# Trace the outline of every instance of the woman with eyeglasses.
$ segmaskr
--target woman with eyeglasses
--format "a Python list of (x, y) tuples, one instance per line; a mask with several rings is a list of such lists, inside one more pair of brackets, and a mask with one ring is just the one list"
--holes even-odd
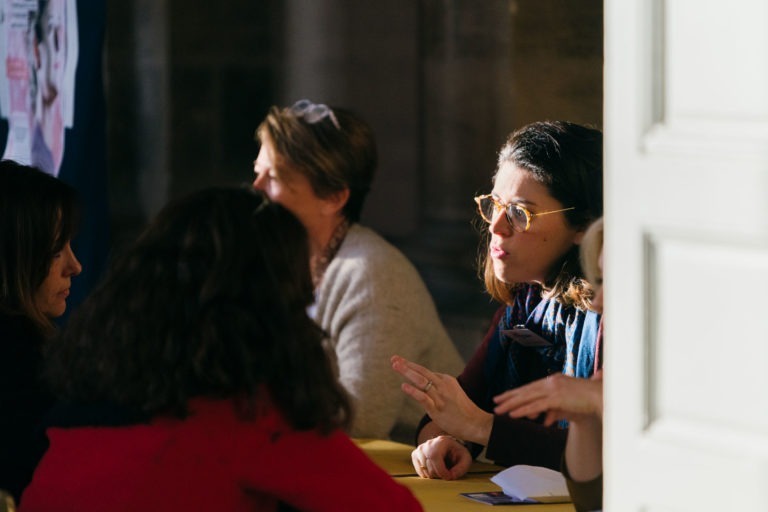
[(40, 379), (43, 346), (52, 338), (56, 331), (54, 320), (65, 313), (72, 279), (83, 270), (70, 245), (76, 227), (79, 208), (75, 190), (63, 182), (33, 167), (22, 165), (10, 160), (2, 160), (0, 167), (0, 488), (9, 492), (17, 499), (32, 473), (36, 459), (31, 453), (32, 433), (53, 401)]
[(421, 507), (409, 490), (400, 485), (375, 464), (342, 432), (349, 420), (350, 405), (322, 345), (322, 333), (305, 311), (313, 299), (305, 229), (292, 214), (248, 188), (211, 188), (171, 202), (115, 264), (100, 285), (72, 317), (61, 339), (51, 347), (46, 361), (48, 378), (63, 402), (49, 415), (48, 447), (22, 497), (19, 511), (94, 512), (98, 511), (183, 510), (262, 511), (293, 510), (327, 512), (360, 509), (421, 511)]
[(287, 108), (273, 107), (258, 128), (257, 136), (261, 146), (254, 168), (255, 176), (254, 187), (295, 214), (306, 228), (309, 236), (312, 274), (315, 290), (315, 302), (310, 313), (327, 334), (327, 347), (337, 362), (340, 381), (353, 398), (354, 418), (350, 433), (356, 437), (410, 439), (423, 413), (418, 405), (406, 399), (399, 390), (400, 378), (389, 369), (389, 358), (396, 353), (445, 373), (459, 374), (463, 363), (439, 319), (432, 299), (417, 271), (404, 255), (375, 232), (359, 223), (364, 201), (372, 182), (377, 162), (377, 152), (371, 127), (351, 111), (303, 100)]
[(492, 194), (476, 197), (479, 213), (488, 226), (484, 265), (485, 286), (492, 297), (505, 305), (495, 315), (492, 327), (458, 379), (395, 355), (391, 367), (407, 379), (401, 388), (426, 411), (417, 434), (417, 447), (412, 454), (412, 463), (423, 478), (459, 479), (470, 466), (472, 458), (484, 450), (485, 457), (501, 465), (529, 464), (558, 469), (566, 438), (565, 424), (551, 427), (534, 420), (512, 418), (494, 413), (493, 396), (554, 373), (589, 378), (598, 363), (599, 315), (588, 310), (593, 288), (584, 279), (579, 260), (579, 245), (589, 224), (602, 214), (602, 134), (597, 130), (566, 122), (542, 122), (530, 124), (513, 133), (500, 150)]

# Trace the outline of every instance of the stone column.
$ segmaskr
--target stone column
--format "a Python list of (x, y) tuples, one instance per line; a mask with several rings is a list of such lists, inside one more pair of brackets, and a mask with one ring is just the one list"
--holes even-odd
[(424, 160), (428, 212), (426, 216), (430, 220), (466, 224), (473, 213), (472, 197), (477, 193), (488, 190), (496, 159), (496, 152), (512, 127), (510, 54), (511, 50), (510, 15), (507, 0), (489, 0), (481, 2), (470, 0), (430, 0), (423, 2), (423, 50)]
[(168, 198), (170, 153), (169, 134), (169, 82), (167, 0), (134, 0), (127, 2), (110, 2), (107, 12), (105, 83), (107, 105), (108, 153), (110, 208), (112, 219), (113, 249), (131, 240), (151, 216), (161, 208)]
[(276, 93), (280, 104), (291, 104), (298, 99), (307, 98), (317, 102), (331, 102), (333, 97), (341, 99), (346, 96), (345, 77), (349, 72), (346, 65), (346, 54), (349, 50), (345, 40), (347, 35), (343, 29), (347, 9), (342, 0), (286, 0), (283, 4), (283, 29), (280, 35), (283, 48), (283, 56), (281, 64), (283, 68), (283, 83)]
[(469, 356), (482, 334), (493, 308), (477, 275), (477, 260), (479, 237), (473, 196), (490, 191), (497, 151), (512, 127), (510, 83), (510, 15), (507, 0), (427, 0), (422, 3), (422, 99), (423, 125), (422, 166), (423, 170), (422, 225), (410, 251), (426, 278), (455, 342), (465, 356)]
[(513, 117), (515, 127), (543, 119), (558, 119), (602, 127), (603, 9), (603, 0), (581, 0), (575, 3), (559, 0), (514, 0), (510, 3), (512, 30), (512, 49), (510, 90), (514, 108)]
[(287, 0), (283, 5), (284, 21), (282, 33), (283, 49), (281, 96), (285, 105), (304, 96), (314, 101), (351, 108), (364, 117), (373, 127), (379, 150), (379, 168), (363, 212), (363, 221), (386, 236), (400, 237), (412, 235), (418, 227), (420, 198), (422, 194), (420, 170), (420, 145), (418, 3), (411, 0), (391, 0), (373, 3), (356, 0)]
[(158, 212), (165, 204), (169, 197), (170, 169), (170, 108), (169, 93), (168, 10), (167, 0), (136, 0), (134, 4), (135, 47), (136, 85), (136, 171), (138, 175), (138, 194), (142, 213), (148, 218)]

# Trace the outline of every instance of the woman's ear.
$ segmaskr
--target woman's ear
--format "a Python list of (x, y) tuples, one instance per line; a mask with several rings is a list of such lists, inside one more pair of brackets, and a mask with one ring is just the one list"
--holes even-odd
[(324, 214), (329, 215), (333, 215), (340, 213), (349, 200), (350, 192), (349, 188), (345, 188), (335, 192), (323, 198), (323, 204), (322, 209)]
[(574, 237), (573, 243), (576, 245), (580, 245), (581, 244), (586, 233), (586, 229), (582, 229), (578, 231), (577, 231)]

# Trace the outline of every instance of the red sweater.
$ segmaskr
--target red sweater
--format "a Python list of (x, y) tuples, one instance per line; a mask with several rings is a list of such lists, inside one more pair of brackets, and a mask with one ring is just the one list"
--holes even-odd
[(22, 497), (20, 511), (95, 512), (144, 511), (275, 511), (279, 500), (303, 511), (421, 511), (421, 507), (409, 490), (398, 484), (377, 466), (339, 430), (326, 437), (314, 431), (295, 431), (275, 409), (251, 421), (238, 419), (231, 402), (198, 399), (191, 402), (192, 415), (185, 419), (158, 418), (149, 424), (114, 427), (49, 428), (50, 446)]

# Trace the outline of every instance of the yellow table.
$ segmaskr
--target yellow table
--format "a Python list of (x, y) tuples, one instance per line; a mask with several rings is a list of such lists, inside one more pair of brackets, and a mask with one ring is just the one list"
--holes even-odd
[[(498, 466), (476, 462), (472, 466), (464, 478), (453, 481), (447, 481), (436, 479), (426, 479), (418, 477), (411, 463), (412, 446), (391, 441), (379, 440), (357, 439), (356, 443), (375, 463), (381, 467), (397, 481), (410, 489), (421, 503), (426, 512), (489, 512), (489, 505), (473, 501), (461, 495), (461, 493), (499, 491), (500, 487), (490, 481), (490, 477), (504, 468)], [(550, 504), (512, 505), (516, 509), (520, 507), (529, 512), (574, 512), (574, 507), (569, 503)]]
[[(411, 453), (414, 447), (406, 444), (387, 440), (355, 439), (356, 445), (362, 449), (375, 463), (381, 467), (390, 475), (394, 477), (418, 476), (411, 462)], [(492, 464), (476, 462), (469, 469), (468, 474), (481, 473), (486, 473), (495, 474), (505, 468)]]

